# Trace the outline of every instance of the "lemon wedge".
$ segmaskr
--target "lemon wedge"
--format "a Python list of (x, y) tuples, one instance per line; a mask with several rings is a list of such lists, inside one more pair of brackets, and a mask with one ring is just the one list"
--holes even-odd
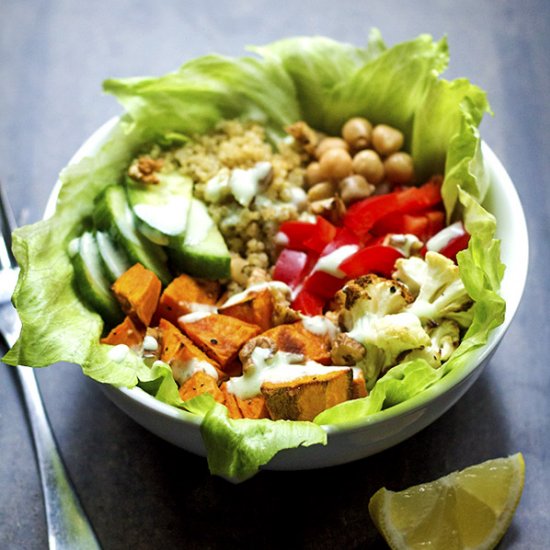
[(509, 527), (523, 490), (525, 467), (522, 454), (518, 453), (509, 457), (490, 460), (453, 473), (431, 482), (415, 486), (397, 493), (381, 487), (369, 501), (369, 512), (376, 526), (393, 550), (429, 548), (433, 550), (491, 549), (495, 547)]

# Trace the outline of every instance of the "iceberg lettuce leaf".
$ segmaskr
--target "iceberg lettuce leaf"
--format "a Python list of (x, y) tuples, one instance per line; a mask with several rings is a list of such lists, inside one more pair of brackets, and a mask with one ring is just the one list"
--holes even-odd
[(143, 78), (111, 79), (104, 82), (104, 90), (116, 96), (130, 115), (134, 125), (145, 130), (148, 140), (158, 139), (168, 131), (174, 131), (181, 135), (190, 136), (208, 131), (221, 120), (236, 118), (256, 121), (265, 125), (273, 137), (281, 136), (284, 126), (293, 122), (301, 116), (293, 82), (281, 64), (270, 59), (261, 60), (251, 57), (232, 59), (217, 55), (208, 55), (186, 63), (179, 70), (160, 77)]
[(201, 431), (207, 451), (208, 462), (210, 471), (233, 482), (241, 482), (251, 477), (280, 450), (316, 444), (326, 445), (328, 435), (321, 427), (311, 422), (289, 421), (282, 420), (276, 421), (265, 419), (256, 420), (248, 419), (231, 419), (225, 406), (217, 404), (206, 414), (201, 425)]
[[(415, 113), (411, 152), (415, 161), (415, 168), (417, 180), (424, 181), (435, 173), (445, 174), (445, 162), (447, 158), (449, 169), (446, 173), (447, 182), (451, 182), (452, 175), (451, 170), (456, 170), (456, 166), (466, 159), (471, 160), (479, 137), (475, 130), (480, 123), (483, 115), (489, 108), (485, 92), (465, 79), (449, 81), (432, 76), (429, 88), (424, 100)], [(453, 207), (452, 201), (447, 196), (447, 210), (452, 213)], [(447, 188), (455, 187), (456, 183), (446, 183)], [(451, 149), (449, 143), (457, 136)], [(435, 125), (434, 120), (439, 121)]]

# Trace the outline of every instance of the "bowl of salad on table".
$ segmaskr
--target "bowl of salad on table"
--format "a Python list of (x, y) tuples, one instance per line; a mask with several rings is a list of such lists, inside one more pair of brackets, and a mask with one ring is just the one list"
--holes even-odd
[(251, 49), (252, 54), (238, 59), (208, 54), (164, 76), (106, 80), (103, 88), (120, 100), (125, 113), (102, 126), (82, 147), (61, 174), (43, 221), (15, 231), (14, 249), (22, 270), (13, 299), (22, 321), (21, 337), (3, 361), (39, 367), (62, 361), (74, 362), (102, 387), (109, 398), (144, 427), (176, 445), (207, 458), (211, 472), (236, 482), (248, 479), (261, 468), (290, 470), (322, 467), (354, 461), (390, 447), (421, 430), (451, 407), (477, 378), (500, 342), (520, 301), (527, 270), (527, 232), (519, 197), (499, 160), (481, 139), (478, 127), (489, 106), (485, 92), (465, 79), (442, 80), (449, 58), (447, 42), (424, 36), (388, 48), (376, 30), (363, 48), (320, 37), (296, 37)]

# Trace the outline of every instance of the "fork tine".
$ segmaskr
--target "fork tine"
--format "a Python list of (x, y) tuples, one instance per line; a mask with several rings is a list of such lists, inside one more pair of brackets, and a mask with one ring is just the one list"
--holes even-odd
[(0, 181), (0, 216), (1, 234), (2, 238), (0, 240), (0, 268), (16, 267), (17, 264), (12, 251), (12, 232), (16, 227), (15, 219), (7, 198), (7, 195), (3, 185)]

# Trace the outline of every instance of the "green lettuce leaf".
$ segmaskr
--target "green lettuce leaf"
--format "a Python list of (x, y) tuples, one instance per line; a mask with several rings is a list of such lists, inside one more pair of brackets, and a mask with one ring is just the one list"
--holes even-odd
[(104, 90), (116, 96), (131, 117), (132, 126), (144, 130), (148, 139), (158, 139), (172, 130), (183, 136), (190, 136), (208, 131), (221, 120), (236, 118), (258, 121), (266, 126), (272, 138), (280, 137), (284, 126), (300, 118), (300, 110), (292, 80), (281, 64), (268, 59), (262, 60), (251, 58), (232, 59), (216, 55), (210, 55), (188, 62), (177, 71), (161, 77), (145, 78), (111, 79), (104, 82)]
[[(469, 164), (479, 140), (477, 130), (484, 113), (489, 110), (486, 93), (465, 79), (457, 79), (451, 82), (432, 76), (425, 100), (416, 112), (412, 140), (412, 154), (415, 160), (416, 177), (422, 182), (435, 173), (446, 174), (446, 203), (447, 211), (452, 213), (456, 196), (452, 191), (464, 178), (465, 174), (458, 172), (457, 166), (463, 166), (462, 161), (466, 159)], [(481, 201), (485, 190), (476, 195)], [(445, 160), (447, 160), (449, 169), (445, 171)], [(432, 124), (435, 119), (439, 124)]]
[(328, 434), (319, 426), (310, 422), (286, 421), (240, 419), (233, 420), (228, 417), (228, 410), (224, 405), (216, 404), (206, 415), (201, 425), (202, 436), (207, 449), (208, 462), (210, 471), (233, 482), (240, 482), (249, 478), (257, 472), (259, 467), (267, 463), (280, 450), (316, 444), (326, 444)]
[[(367, 47), (358, 47), (321, 37), (293, 38), (250, 49), (254, 55), (236, 59), (213, 55), (197, 58), (165, 76), (106, 80), (104, 90), (116, 96), (126, 110), (104, 144), (93, 155), (65, 168), (60, 177), (62, 185), (54, 218), (15, 231), (14, 250), (22, 271), (13, 298), (23, 324), (20, 339), (3, 360), (8, 363), (43, 366), (65, 360), (80, 364), (85, 374), (101, 382), (125, 387), (139, 385), (160, 400), (204, 417), (201, 428), (212, 472), (234, 480), (246, 480), (281, 449), (327, 442), (325, 432), (318, 424), (340, 424), (376, 420), (378, 412), (421, 394), (449, 372), (466, 366), (474, 350), (485, 344), (491, 329), (503, 321), (504, 303), (497, 291), (504, 271), (499, 259), (499, 244), (494, 239), (495, 221), (480, 205), (489, 184), (484, 176), (478, 126), (484, 113), (489, 109), (484, 92), (464, 79), (448, 82), (439, 78), (450, 60), (446, 39), (435, 42), (427, 34), (388, 49), (377, 31), (372, 31)], [(321, 131), (338, 132), (345, 119), (358, 115), (397, 126), (405, 133), (407, 147), (415, 156), (416, 170), (421, 179), (437, 171), (446, 173), (442, 192), (449, 219), (462, 215), (472, 237), (468, 250), (458, 254), (461, 276), (475, 303), (474, 320), (458, 350), (442, 369), (435, 371), (422, 361), (413, 361), (392, 369), (376, 384), (369, 397), (340, 405), (318, 416), (315, 423), (230, 420), (225, 409), (208, 395), (182, 402), (168, 366), (158, 363), (150, 369), (131, 352), (119, 362), (109, 357), (109, 347), (98, 343), (104, 328), (101, 318), (82, 303), (73, 285), (73, 270), (67, 252), (68, 243), (83, 230), (97, 197), (106, 186), (122, 181), (129, 160), (147, 143), (183, 142), (214, 127), (223, 118), (251, 119), (262, 123), (273, 142), (283, 135), (285, 126), (302, 118)]]

